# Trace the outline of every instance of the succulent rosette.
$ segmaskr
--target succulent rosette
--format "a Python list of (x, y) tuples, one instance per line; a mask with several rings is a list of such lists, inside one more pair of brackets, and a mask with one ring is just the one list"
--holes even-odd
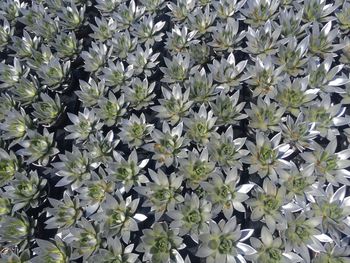
[(1, 0), (0, 5), (0, 262), (33, 263), (152, 263), (349, 263), (350, 223), (350, 85), (350, 0), (45, 0)]

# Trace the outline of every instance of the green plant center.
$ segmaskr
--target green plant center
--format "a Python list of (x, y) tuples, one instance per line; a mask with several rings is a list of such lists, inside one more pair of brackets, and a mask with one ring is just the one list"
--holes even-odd
[(169, 242), (167, 237), (159, 237), (155, 240), (154, 249), (159, 253), (165, 253), (169, 251)]
[(169, 200), (172, 196), (172, 194), (170, 190), (165, 188), (161, 189), (157, 189), (159, 190), (155, 192), (155, 198), (160, 201), (165, 201)]
[(208, 132), (207, 125), (205, 122), (198, 122), (195, 127), (196, 127), (196, 130), (200, 136), (205, 136), (207, 133)]
[(219, 243), (218, 250), (220, 254), (230, 254), (231, 251), (234, 244), (233, 245), (233, 240), (225, 236), (221, 236), (219, 240)]
[(143, 136), (145, 129), (143, 125), (142, 124), (134, 123), (132, 126), (132, 131), (133, 135), (137, 138), (141, 138)]
[(197, 210), (191, 210), (186, 216), (185, 218), (186, 222), (194, 224), (199, 223), (201, 220), (201, 215), (199, 211)]
[(279, 262), (282, 258), (282, 254), (280, 249), (276, 248), (271, 248), (267, 249), (267, 252), (270, 257), (270, 258), (274, 260), (274, 262)]
[(269, 196), (265, 196), (264, 201), (263, 199), (265, 213), (266, 212), (276, 211), (279, 207), (280, 203), (276, 196), (272, 196), (268, 195)]
[(275, 158), (275, 151), (269, 147), (268, 146), (264, 146), (260, 149), (259, 156), (259, 160), (264, 164), (272, 164), (274, 162)]

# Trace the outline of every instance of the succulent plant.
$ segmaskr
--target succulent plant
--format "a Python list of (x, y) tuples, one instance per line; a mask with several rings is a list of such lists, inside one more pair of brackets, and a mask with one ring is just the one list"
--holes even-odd
[(348, 116), (343, 116), (345, 108), (343, 108), (341, 104), (335, 104), (331, 103), (330, 95), (325, 95), (321, 96), (321, 100), (312, 101), (314, 102), (310, 106), (301, 108), (301, 110), (305, 116), (305, 120), (312, 123), (315, 122), (315, 130), (319, 132), (321, 137), (326, 137), (330, 140), (334, 139), (335, 136), (339, 134), (339, 131), (334, 127), (343, 126), (348, 122)]
[(4, 122), (0, 124), (0, 128), (3, 132), (3, 138), (4, 140), (15, 139), (11, 144), (12, 145), (16, 144), (18, 142), (23, 138), (27, 136), (27, 130), (28, 130), (33, 126), (32, 121), (28, 115), (27, 116), (25, 112), (22, 108), (19, 113), (16, 109), (9, 111), (8, 110), (5, 114), (5, 120)]
[(304, 152), (299, 155), (308, 163), (315, 163), (315, 171), (317, 176), (322, 176), (321, 180), (325, 180), (334, 185), (337, 186), (341, 183), (347, 185), (348, 183), (349, 172), (345, 168), (349, 167), (350, 163), (348, 159), (349, 159), (350, 149), (346, 149), (336, 153), (337, 142), (334, 138), (334, 140), (330, 141), (328, 145), (324, 148), (316, 143), (313, 144), (314, 152)]
[(32, 113), (34, 117), (38, 118), (38, 122), (46, 125), (50, 125), (54, 124), (62, 113), (64, 109), (62, 105), (59, 97), (56, 92), (56, 95), (54, 99), (49, 96), (49, 95), (45, 93), (41, 93), (40, 95), (41, 101), (32, 104), (32, 108), (33, 107), (35, 111)]
[(117, 27), (115, 20), (111, 17), (107, 19), (103, 17), (100, 19), (97, 17), (95, 17), (95, 24), (97, 25), (91, 24), (90, 23), (90, 28), (92, 29), (94, 33), (90, 34), (91, 37), (96, 40), (103, 42), (107, 41), (111, 39), (112, 39), (113, 35), (116, 31)]
[(101, 204), (100, 208), (97, 212), (93, 217), (97, 222), (100, 222), (103, 227), (103, 235), (111, 237), (116, 235), (120, 238), (126, 243), (128, 243), (130, 239), (131, 232), (138, 231), (139, 229), (137, 223), (141, 221), (145, 220), (146, 217), (142, 214), (137, 214), (136, 211), (139, 203), (139, 199), (132, 199), (132, 196), (129, 196), (124, 200), (121, 193), (117, 191), (114, 197), (108, 194), (107, 193), (105, 201)]
[(39, 239), (35, 239), (38, 245), (38, 247), (34, 249), (34, 252), (38, 255), (31, 260), (35, 263), (40, 263), (53, 261), (59, 263), (65, 263), (69, 262), (70, 251), (69, 249), (60, 238), (57, 234), (52, 242), (45, 240)]
[(162, 67), (160, 68), (164, 74), (162, 81), (166, 83), (181, 83), (185, 81), (188, 77), (189, 72), (190, 68), (190, 58), (188, 54), (187, 54), (183, 56), (179, 53), (175, 56), (174, 56), (172, 60), (167, 59), (169, 58), (164, 58), (164, 60), (166, 67)]
[(101, 263), (105, 263), (122, 262), (133, 263), (137, 261), (138, 255), (139, 254), (132, 253), (132, 252), (134, 248), (134, 244), (130, 244), (125, 247), (122, 244), (118, 238), (114, 238), (108, 238), (107, 241), (107, 249), (98, 249), (96, 253), (90, 258), (94, 262)]
[(239, 179), (237, 171), (234, 167), (232, 170), (225, 172), (225, 178), (224, 174), (218, 173), (212, 174), (210, 181), (202, 182), (201, 185), (213, 206), (212, 210), (212, 214), (217, 215), (222, 211), (227, 220), (232, 217), (234, 211), (238, 211), (243, 213), (247, 212), (243, 204), (249, 197), (247, 194), (251, 189), (254, 185), (252, 184), (244, 184), (237, 186)]
[(315, 263), (323, 263), (330, 260), (335, 262), (340, 261), (347, 263), (349, 260), (348, 255), (349, 257), (349, 250), (346, 245), (347, 240), (345, 237), (338, 245), (334, 242), (325, 244), (325, 251), (324, 251), (320, 253), (314, 258), (312, 262)]
[(190, 12), (194, 10), (196, 4), (194, 0), (177, 0), (176, 3), (170, 2), (167, 5), (168, 9), (171, 11), (170, 13), (174, 20), (179, 22), (187, 18), (187, 17), (190, 13)]
[(140, 24), (136, 24), (135, 29), (136, 30), (135, 34), (138, 38), (141, 43), (146, 42), (146, 44), (151, 44), (151, 45), (155, 42), (160, 42), (164, 33), (160, 33), (160, 32), (165, 25), (165, 21), (160, 21), (156, 23), (154, 23), (152, 16), (143, 16), (142, 23), (140, 20)]
[(289, 114), (286, 119), (286, 123), (281, 123), (280, 125), (282, 132), (283, 137), (285, 142), (290, 144), (294, 148), (298, 149), (301, 152), (303, 152), (305, 148), (312, 149), (312, 147), (314, 140), (318, 136), (319, 132), (315, 130), (315, 123), (310, 123), (306, 122), (303, 113), (299, 113), (295, 121), (293, 119)]
[[(193, 13), (188, 16), (188, 21), (190, 29), (196, 31), (198, 36), (204, 34), (209, 31), (212, 31), (213, 27), (212, 26), (216, 17), (216, 16), (215, 12), (211, 13), (210, 11), (210, 7), (208, 4), (203, 11), (200, 9), (195, 9)], [(232, 33), (233, 35), (236, 33)], [(215, 38), (214, 36), (213, 34), (213, 38)]]
[(305, 261), (310, 261), (310, 254), (308, 248), (317, 253), (325, 250), (320, 242), (332, 242), (331, 238), (317, 229), (317, 228), (321, 223), (322, 220), (321, 217), (312, 217), (308, 218), (304, 213), (297, 215), (296, 216), (290, 213), (287, 213), (286, 216), (288, 226), (286, 230), (282, 232), (282, 238), (285, 239), (285, 243), (286, 251), (291, 252), (295, 252), (299, 254)]
[(271, 140), (265, 135), (259, 132), (256, 135), (256, 144), (247, 140), (245, 144), (251, 154), (243, 158), (242, 161), (249, 164), (249, 174), (258, 173), (261, 178), (268, 176), (273, 182), (277, 182), (279, 170), (288, 169), (290, 165), (288, 161), (283, 159), (287, 157), (292, 154), (293, 150), (290, 149), (289, 145), (285, 144), (280, 144), (281, 137), (281, 133), (276, 134)]
[(346, 107), (350, 102), (350, 0), (327, 1), (323, 0), (97, 0), (2, 0), (0, 7), (0, 262), (26, 263), (30, 262), (165, 263), (217, 262), (224, 263), (339, 263), (350, 262), (350, 202), (347, 196), (350, 176), (350, 112)]
[(78, 10), (78, 8), (73, 1), (71, 1), (70, 6), (66, 6), (66, 8), (62, 9), (62, 11), (57, 14), (63, 27), (67, 29), (76, 29), (80, 27), (83, 24), (84, 20), (84, 15), (86, 7), (82, 5)]
[(98, 107), (96, 110), (97, 116), (102, 119), (104, 124), (110, 127), (116, 124), (121, 121), (121, 117), (126, 113), (124, 94), (117, 98), (111, 90), (108, 94), (108, 97), (102, 97), (98, 102)]
[(282, 208), (286, 203), (285, 194), (286, 196), (286, 189), (283, 185), (278, 187), (269, 178), (265, 178), (263, 182), (263, 187), (257, 187), (253, 193), (254, 198), (250, 199), (246, 201), (247, 205), (252, 209), (251, 220), (256, 221), (262, 219), (271, 231), (275, 231), (276, 228), (280, 230), (284, 228), (284, 219), (282, 213)]
[(150, 178), (151, 176), (152, 181), (146, 183), (146, 186), (139, 186), (134, 188), (138, 193), (144, 196), (150, 197), (144, 202), (142, 206), (147, 207), (151, 207), (151, 211), (155, 213), (156, 222), (165, 212), (173, 210), (175, 205), (184, 201), (183, 197), (180, 193), (183, 176), (177, 176), (174, 172), (168, 177), (160, 168), (156, 172), (150, 169), (148, 171)]
[(298, 203), (302, 204), (306, 202), (306, 199), (311, 201), (314, 195), (322, 195), (322, 191), (318, 189), (319, 185), (316, 181), (317, 178), (314, 173), (314, 164), (303, 165), (300, 169), (291, 161), (291, 169), (287, 171), (280, 171), (280, 184), (286, 188), (286, 196), (288, 200), (294, 200)]
[(334, 52), (335, 52), (343, 48), (343, 44), (334, 44), (333, 42), (335, 38), (336, 38), (338, 34), (338, 30), (336, 29), (331, 30), (332, 26), (332, 21), (330, 21), (325, 25), (323, 26), (321, 30), (320, 29), (320, 25), (316, 22), (315, 21), (312, 25), (312, 32), (310, 35), (309, 52), (314, 55), (319, 55), (317, 56), (324, 57), (330, 55), (334, 56)]
[(252, 262), (271, 263), (276, 263), (281, 262), (285, 263), (298, 262), (302, 262), (303, 259), (295, 253), (291, 252), (286, 252), (281, 237), (274, 237), (272, 231), (266, 227), (264, 225), (261, 230), (260, 239), (253, 237), (250, 238), (250, 242), (257, 251), (257, 253), (251, 256)]
[[(1, 122), (4, 122), (6, 118), (6, 117), (9, 118), (8, 113), (9, 111), (16, 110), (16, 101), (6, 92), (5, 92), (0, 95), (0, 110), (1, 108), (0, 116)], [(0, 129), (4, 130), (5, 129), (4, 125), (3, 128)]]
[(265, 24), (263, 28), (254, 30), (250, 26), (246, 34), (246, 38), (248, 39), (246, 51), (254, 55), (260, 55), (263, 57), (268, 55), (272, 55), (276, 54), (278, 50), (277, 46), (279, 37), (281, 32), (281, 27), (273, 28), (269, 19)]
[(18, 263), (17, 262), (21, 263), (30, 260), (30, 252), (28, 249), (23, 251), (22, 253), (17, 253), (17, 254), (10, 250), (9, 251), (5, 249), (4, 253), (3, 254), (1, 259), (0, 257), (0, 261), (1, 263), (14, 262)]
[(217, 119), (217, 117), (213, 117), (213, 112), (211, 111), (208, 112), (204, 104), (203, 103), (200, 107), (198, 112), (192, 112), (192, 118), (184, 118), (184, 123), (187, 128), (186, 134), (188, 138), (192, 140), (196, 143), (200, 145), (203, 145), (208, 143), (210, 137), (215, 130), (216, 129), (214, 125)]
[(97, 168), (98, 164), (91, 159), (86, 151), (83, 152), (76, 147), (73, 147), (72, 152), (65, 151), (65, 154), (60, 154), (58, 155), (61, 161), (62, 162), (57, 162), (51, 164), (57, 170), (55, 174), (63, 178), (55, 185), (58, 186), (70, 185), (73, 191), (82, 185), (85, 180), (90, 179), (91, 175), (91, 171)]
[(181, 121), (178, 125), (171, 129), (167, 122), (163, 122), (162, 132), (156, 129), (155, 128), (151, 134), (152, 139), (154, 142), (146, 144), (144, 147), (146, 150), (153, 153), (152, 159), (157, 160), (156, 169), (164, 164), (168, 166), (172, 165), (173, 163), (177, 164), (179, 160), (186, 157), (186, 151), (185, 147), (189, 142), (182, 136), (183, 130), (183, 124)]
[(66, 236), (64, 239), (65, 242), (69, 244), (72, 249), (72, 254), (70, 258), (75, 259), (82, 257), (84, 261), (90, 257), (93, 252), (97, 250), (101, 241), (97, 227), (96, 227), (83, 217), (77, 223), (77, 227), (71, 228), (71, 235)]
[(232, 17), (235, 13), (243, 7), (246, 2), (247, 1), (241, 1), (237, 2), (237, 0), (232, 1), (224, 0), (220, 0), (212, 3), (214, 8), (216, 11), (218, 17), (222, 19), (227, 19), (228, 17)]
[(285, 109), (296, 117), (299, 114), (301, 106), (304, 106), (317, 97), (318, 89), (307, 89), (309, 80), (306, 76), (306, 78), (296, 78), (292, 81), (288, 78), (285, 79), (278, 84), (278, 92), (276, 98)]
[(252, 103), (250, 105), (250, 109), (245, 109), (246, 114), (247, 114), (250, 121), (249, 125), (250, 127), (259, 131), (266, 132), (270, 131), (275, 132), (279, 132), (280, 130), (279, 124), (281, 123), (281, 119), (286, 110), (283, 106), (282, 108), (278, 103), (270, 101), (269, 97), (265, 97), (265, 99), (258, 97), (256, 105)]
[(10, 40), (10, 39), (14, 32), (14, 30), (11, 26), (7, 19), (1, 19), (2, 21), (0, 28), (0, 51), (1, 51), (6, 47)]
[(237, 225), (236, 217), (233, 217), (226, 221), (221, 219), (218, 224), (214, 221), (210, 221), (209, 226), (209, 232), (199, 235), (200, 245), (196, 254), (198, 257), (206, 259), (206, 262), (232, 262), (238, 258), (244, 255), (250, 255), (256, 252), (252, 247), (242, 242), (250, 237), (254, 230), (249, 229), (241, 230), (240, 225)]
[(189, 32), (189, 29), (185, 26), (184, 25), (181, 29), (178, 25), (175, 25), (170, 34), (170, 32), (167, 33), (168, 38), (166, 44), (169, 50), (170, 50), (175, 53), (176, 52), (181, 52), (186, 50), (192, 45), (199, 42), (197, 41), (199, 40), (195, 40), (195, 37), (198, 31), (194, 30)]
[(129, 80), (133, 74), (134, 70), (132, 65), (129, 65), (126, 69), (124, 66), (123, 62), (121, 61), (114, 64), (111, 60), (107, 60), (108, 65), (109, 66), (102, 69), (103, 75), (100, 75), (100, 79), (105, 81), (106, 85), (114, 88), (115, 91), (119, 90), (122, 86), (127, 86), (129, 82)]
[(88, 82), (86, 82), (82, 80), (79, 81), (80, 86), (80, 90), (75, 92), (76, 94), (83, 103), (83, 105), (87, 107), (96, 105), (106, 92), (105, 81), (103, 80), (96, 82), (94, 79), (90, 78)]
[(235, 57), (233, 53), (229, 53), (231, 54), (226, 58), (228, 59), (223, 58), (219, 61), (217, 60), (213, 60), (213, 63), (208, 65), (210, 71), (213, 75), (214, 80), (218, 82), (224, 86), (226, 89), (227, 87), (228, 86), (238, 86), (242, 80), (246, 79), (241, 74), (246, 66), (247, 62), (248, 61), (240, 61), (236, 66), (236, 62)]
[(212, 35), (213, 39), (213, 41), (208, 43), (215, 49), (213, 50), (222, 51), (226, 51), (231, 52), (236, 49), (238, 49), (239, 44), (245, 35), (245, 31), (238, 33), (239, 24), (240, 23), (232, 18), (228, 18), (225, 22), (225, 24), (218, 24), (213, 31), (214, 31)]
[(215, 84), (213, 84), (213, 75), (211, 74), (207, 74), (204, 68), (203, 68), (199, 71), (195, 71), (193, 75), (189, 77), (189, 79), (185, 84), (186, 89), (190, 89), (189, 99), (194, 102), (197, 103), (206, 103), (210, 101), (214, 100), (215, 96), (218, 92), (218, 90)]
[(304, 30), (306, 29), (308, 25), (307, 23), (303, 25), (301, 22), (302, 22), (303, 14), (304, 10), (302, 9), (301, 9), (296, 12), (291, 7), (290, 9), (286, 8), (280, 12), (279, 19), (279, 23), (282, 27), (281, 34), (285, 37), (289, 37), (298, 36), (298, 37), (304, 34)]
[(349, 38), (345, 36), (342, 40), (341, 42), (343, 43), (342, 53), (339, 60), (342, 63), (346, 64), (348, 67), (350, 63), (350, 42)]
[(82, 41), (77, 39), (75, 34), (76, 33), (73, 32), (69, 33), (62, 33), (58, 35), (53, 45), (57, 51), (59, 57), (63, 58), (64, 59), (75, 58), (80, 52), (82, 48)]
[[(20, 22), (24, 24), (31, 31), (33, 30), (37, 21), (43, 19), (45, 15), (46, 14), (44, 5), (38, 1), (38, 3), (33, 3), (31, 7), (32, 8), (23, 8), (19, 11), (21, 11), (21, 16), (17, 18)], [(48, 0), (48, 5), (52, 6), (52, 3), (56, 0)], [(62, 4), (59, 6), (62, 7)], [(58, 0), (58, 1), (62, 2), (59, 0)]]
[(81, 56), (84, 60), (85, 64), (84, 67), (86, 71), (91, 72), (95, 72), (101, 70), (101, 68), (105, 65), (106, 61), (112, 50), (110, 49), (108, 50), (106, 45), (101, 43), (98, 45), (97, 43), (93, 42), (89, 51), (83, 51), (81, 52)]
[(121, 1), (119, 0), (99, 0), (95, 1), (97, 2), (96, 8), (104, 15), (108, 15), (108, 13), (110, 13), (116, 10), (117, 6), (119, 5)]
[(342, 7), (342, 8), (339, 12), (335, 14), (339, 22), (339, 26), (340, 28), (344, 33), (349, 32), (350, 28), (350, 24), (349, 15), (350, 15), (349, 10), (349, 2), (345, 1), (344, 0)]
[(328, 15), (332, 14), (338, 7), (340, 2), (335, 2), (335, 4), (332, 4), (326, 5), (326, 1), (322, 0), (306, 0), (305, 2), (304, 0), (303, 19), (306, 21), (311, 22), (316, 21), (321, 22), (325, 22), (333, 19)]
[(151, 229), (145, 229), (143, 232), (144, 235), (141, 238), (142, 242), (136, 249), (136, 250), (144, 252), (143, 260), (151, 260), (152, 262), (159, 263), (169, 262), (171, 260), (175, 260), (175, 262), (182, 260), (181, 256), (178, 251), (178, 249), (183, 249), (182, 238), (178, 237), (178, 229), (170, 229), (166, 223), (162, 222), (156, 222)]
[[(61, 65), (59, 63), (59, 59), (55, 59), (54, 55), (53, 55), (51, 50), (47, 45), (43, 44), (42, 43), (39, 50), (32, 50), (32, 54), (31, 58), (27, 58), (27, 63), (31, 70), (32, 69), (33, 69), (37, 71), (41, 70), (48, 69), (48, 65), (51, 60), (51, 66), (56, 68), (57, 71), (62, 73), (58, 73), (59, 74), (63, 73), (62, 72)], [(71, 62), (70, 61), (66, 61), (67, 65)], [(54, 80), (56, 80), (55, 77), (60, 77), (60, 75), (58, 76), (54, 76)], [(50, 75), (54, 75), (53, 71)], [(53, 63), (56, 65), (52, 65)], [(67, 68), (70, 69), (70, 67)], [(39, 72), (38, 75), (40, 75)]]
[(79, 204), (79, 200), (76, 196), (73, 200), (69, 197), (68, 193), (64, 193), (62, 201), (51, 198), (48, 198), (49, 202), (52, 207), (47, 208), (47, 214), (50, 218), (45, 221), (46, 227), (48, 229), (53, 229), (58, 228), (63, 229), (67, 229), (75, 224), (79, 219), (83, 215)]
[(89, 158), (93, 160), (98, 164), (102, 163), (106, 163), (112, 160), (112, 155), (114, 150), (117, 146), (119, 144), (119, 140), (115, 140), (113, 131), (109, 131), (106, 135), (105, 137), (102, 132), (97, 132), (96, 135), (91, 135), (89, 139), (89, 140), (84, 147), (85, 148), (87, 149), (89, 154)]
[(39, 82), (35, 76), (31, 75), (30, 75), (29, 79), (27, 78), (21, 78), (18, 83), (17, 82), (12, 90), (14, 100), (20, 102), (22, 106), (26, 106), (36, 101), (39, 97), (40, 89)]
[(239, 170), (243, 169), (242, 165), (241, 158), (247, 155), (249, 153), (246, 149), (241, 149), (245, 142), (246, 138), (237, 138), (233, 139), (234, 137), (232, 126), (229, 126), (225, 133), (220, 136), (213, 136), (210, 140), (208, 147), (210, 154), (210, 159), (218, 163), (218, 165), (224, 169), (229, 169), (232, 167), (238, 168)]
[(210, 47), (205, 44), (200, 44), (196, 43), (198, 44), (192, 44), (189, 49), (191, 57), (193, 58), (193, 60), (200, 64), (204, 64), (209, 61), (210, 57)]
[(28, 176), (28, 177), (24, 174), (20, 173), (16, 174), (15, 179), (11, 181), (9, 185), (4, 187), (5, 191), (4, 196), (10, 199), (13, 205), (12, 211), (15, 212), (29, 205), (34, 208), (38, 206), (40, 201), (39, 197), (45, 196), (44, 189), (47, 183), (46, 179), (39, 178), (36, 171), (31, 171)]
[(12, 37), (13, 45), (11, 48), (12, 49), (16, 52), (16, 56), (17, 56), (22, 59), (25, 58), (31, 57), (32, 53), (32, 50), (37, 50), (40, 42), (40, 38), (36, 37), (36, 36), (32, 39), (28, 32), (24, 30), (23, 33), (23, 37), (21, 38), (14, 36)]
[(19, 245), (19, 251), (23, 251), (23, 249), (26, 245), (30, 239), (33, 232), (32, 226), (27, 215), (23, 212), (21, 213), (17, 213), (13, 216), (8, 215), (2, 216), (2, 220), (0, 222), (0, 242), (6, 244), (5, 246), (10, 248), (16, 245)]
[(179, 160), (179, 170), (181, 175), (183, 175), (187, 185), (189, 187), (192, 189), (197, 189), (200, 183), (205, 181), (215, 170), (215, 164), (209, 160), (208, 148), (204, 148), (200, 153), (195, 149), (188, 153), (188, 157), (183, 159)]
[(165, 5), (165, 1), (163, 0), (142, 0), (140, 1), (145, 8), (145, 11), (151, 14), (157, 13), (157, 11), (164, 9)]
[(0, 195), (0, 215), (2, 216), (10, 214), (12, 209), (11, 204), (9, 199), (5, 197), (3, 197), (3, 193), (1, 190)]
[(25, 77), (29, 72), (29, 68), (26, 67), (22, 65), (20, 61), (15, 57), (13, 61), (13, 66), (4, 63), (0, 63), (0, 81), (2, 82), (0, 85), (0, 89), (3, 88), (8, 88), (18, 83), (21, 78), (21, 77)]
[(256, 27), (260, 26), (265, 24), (264, 23), (270, 19), (273, 19), (276, 14), (279, 5), (279, 1), (275, 0), (272, 1), (268, 0), (259, 0), (257, 1), (247, 0), (246, 4), (248, 4), (246, 8), (241, 10), (241, 13), (246, 17), (246, 21), (245, 22), (255, 27)]
[(60, 26), (59, 23), (59, 19), (56, 15), (54, 18), (50, 16), (46, 13), (43, 17), (38, 20), (34, 19), (34, 21), (33, 30), (35, 34), (43, 38), (43, 40), (47, 43), (49, 43), (54, 40), (55, 37), (59, 31)]
[(124, 32), (116, 32), (114, 35), (112, 40), (111, 40), (113, 48), (113, 52), (115, 52), (117, 56), (123, 59), (127, 57), (129, 53), (131, 53), (136, 49), (137, 45), (137, 38), (132, 38), (129, 31), (125, 30)]
[(107, 180), (105, 171), (100, 168), (96, 174), (96, 172), (92, 172), (91, 180), (85, 182), (80, 188), (76, 190), (79, 194), (79, 198), (81, 206), (83, 207), (86, 213), (86, 216), (90, 216), (91, 214), (95, 213), (101, 204), (105, 199), (108, 193), (111, 194), (115, 189), (115, 184)]
[(124, 3), (119, 6), (118, 11), (114, 16), (117, 22), (119, 23), (118, 28), (120, 30), (126, 29), (128, 28), (139, 19), (144, 14), (145, 8), (146, 7), (141, 6), (137, 6), (134, 0), (131, 0), (128, 6)]
[(211, 218), (211, 203), (204, 199), (200, 199), (196, 194), (190, 195), (185, 194), (184, 203), (177, 208), (171, 211), (167, 212), (167, 215), (171, 217), (174, 221), (171, 222), (170, 227), (173, 229), (179, 229), (179, 235), (183, 236), (187, 234), (190, 235), (193, 240), (198, 243), (198, 236), (199, 234), (208, 232), (209, 228), (208, 222)]
[(18, 0), (8, 0), (4, 1), (2, 6), (1, 9), (0, 14), (5, 17), (8, 21), (15, 22), (15, 21), (20, 15), (20, 10), (25, 8), (27, 4), (26, 3), (22, 3)]
[(133, 150), (126, 161), (121, 155), (114, 151), (114, 161), (109, 163), (106, 170), (108, 173), (108, 180), (120, 184), (121, 191), (129, 192), (133, 186), (139, 186), (149, 181), (147, 177), (143, 174), (142, 170), (147, 164), (149, 160), (145, 159), (140, 162), (138, 160), (138, 156), (136, 150)]
[(350, 100), (350, 84), (347, 84), (346, 83), (345, 88), (342, 93), (339, 94), (342, 96), (342, 100), (341, 103), (344, 104), (349, 104)]
[(307, 63), (308, 59), (306, 56), (308, 51), (309, 39), (309, 35), (302, 40), (298, 43), (297, 39), (294, 37), (289, 38), (286, 46), (282, 45), (279, 47), (278, 54), (278, 58), (277, 62), (281, 67), (283, 72), (287, 73), (294, 77), (303, 74), (304, 66)]
[(146, 122), (145, 115), (142, 113), (140, 116), (140, 118), (133, 114), (132, 114), (128, 120), (124, 119), (122, 122), (122, 126), (121, 131), (119, 134), (120, 137), (123, 142), (128, 144), (130, 148), (134, 148), (133, 147), (137, 148), (143, 145), (144, 143), (149, 141), (150, 134), (152, 131), (154, 127), (152, 124), (147, 124)]
[(133, 73), (137, 75), (144, 73), (147, 77), (152, 75), (152, 70), (156, 67), (158, 63), (157, 59), (161, 53), (157, 53), (153, 54), (153, 49), (148, 45), (146, 45), (145, 49), (143, 49), (139, 45), (135, 51), (135, 54), (129, 54), (127, 60), (130, 65), (132, 65), (134, 71)]
[(277, 83), (283, 79), (281, 75), (282, 71), (282, 67), (275, 68), (273, 61), (271, 56), (267, 56), (263, 59), (258, 56), (255, 62), (255, 66), (247, 66), (247, 74), (250, 78), (245, 81), (249, 86), (253, 93), (253, 97), (260, 96), (268, 96), (272, 98), (276, 96), (276, 89)]
[(332, 184), (329, 184), (326, 188), (326, 196), (319, 196), (315, 198), (315, 202), (312, 203), (313, 209), (313, 213), (317, 216), (322, 216), (322, 227), (323, 232), (328, 232), (332, 238), (332, 239), (339, 240), (342, 238), (339, 232), (348, 235), (350, 230), (350, 226), (347, 222), (347, 218), (348, 218), (350, 214), (350, 210), (349, 197), (345, 197), (346, 191), (346, 186), (344, 185), (334, 192)]
[(0, 186), (6, 185), (6, 184), (14, 178), (15, 174), (21, 170), (21, 161), (13, 151), (8, 152), (4, 149), (0, 148)]
[(342, 86), (350, 82), (349, 78), (343, 75), (341, 76), (337, 76), (335, 75), (343, 69), (343, 65), (341, 64), (332, 68), (331, 67), (333, 60), (332, 56), (328, 56), (322, 63), (318, 63), (313, 59), (309, 59), (309, 65), (308, 71), (310, 72), (309, 79), (309, 84), (311, 88), (319, 88), (323, 92), (327, 93), (331, 93), (335, 92), (337, 93), (341, 93), (344, 91), (338, 86)]
[(67, 113), (68, 116), (70, 120), (73, 124), (71, 125), (66, 126), (65, 129), (70, 134), (65, 138), (68, 139), (75, 139), (79, 141), (83, 141), (87, 139), (89, 135), (93, 134), (100, 129), (103, 125), (104, 124), (100, 123), (98, 118), (96, 115), (94, 110), (89, 111), (86, 107), (83, 112), (79, 112), (77, 116), (71, 113)]
[(151, 100), (156, 96), (153, 93), (155, 86), (156, 82), (150, 83), (149, 83), (147, 77), (142, 80), (139, 78), (133, 78), (130, 84), (132, 86), (130, 87), (125, 87), (124, 91), (125, 96), (125, 100), (131, 104), (129, 105), (137, 110), (139, 110), (155, 103)]
[(246, 114), (242, 114), (241, 112), (245, 106), (245, 102), (238, 103), (240, 93), (241, 92), (237, 91), (231, 96), (227, 96), (224, 92), (221, 92), (219, 96), (216, 96), (216, 101), (214, 102), (216, 103), (212, 102), (209, 103), (213, 111), (214, 115), (218, 118), (216, 122), (217, 125), (226, 125), (230, 124), (232, 125), (236, 124), (241, 120), (246, 118), (247, 116)]
[(65, 84), (64, 82), (67, 80), (70, 66), (70, 61), (61, 64), (58, 59), (52, 59), (47, 63), (49, 64), (43, 64), (40, 68), (38, 72), (39, 77), (41, 78), (43, 83), (52, 89), (56, 89), (61, 86)]
[(161, 119), (169, 120), (172, 125), (176, 124), (184, 117), (188, 114), (188, 111), (191, 107), (192, 103), (189, 99), (190, 90), (188, 88), (184, 94), (180, 85), (175, 85), (171, 87), (171, 92), (167, 89), (163, 87), (162, 88), (163, 99), (159, 99), (160, 105), (153, 106), (152, 109), (153, 111), (157, 112), (157, 117)]
[(26, 162), (28, 164), (35, 162), (39, 165), (46, 166), (49, 162), (51, 157), (59, 153), (59, 150), (55, 146), (54, 137), (54, 133), (49, 133), (47, 129), (44, 129), (43, 134), (41, 134), (35, 131), (29, 130), (27, 139), (19, 142), (19, 143), (23, 148), (17, 151), (16, 153), (22, 156), (27, 157)]

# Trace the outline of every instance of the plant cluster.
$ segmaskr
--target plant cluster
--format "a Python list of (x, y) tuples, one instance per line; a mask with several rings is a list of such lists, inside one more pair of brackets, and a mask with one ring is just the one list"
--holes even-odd
[(350, 263), (350, 110), (350, 0), (170, 0), (2, 0), (0, 6), (0, 262), (69, 263), (89, 262), (100, 263), (117, 262), (188, 263), (192, 262), (221, 263)]

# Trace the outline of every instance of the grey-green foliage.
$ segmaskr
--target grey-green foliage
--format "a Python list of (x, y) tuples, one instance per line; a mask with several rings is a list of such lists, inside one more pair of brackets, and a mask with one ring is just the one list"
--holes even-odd
[(350, 0), (322, 0), (95, 0), (2, 0), (0, 7), (0, 262), (66, 263), (70, 262), (127, 263), (151, 262), (162, 263), (218, 262), (223, 263), (349, 263), (350, 207), (349, 191), (350, 179), (350, 112), (347, 106), (350, 102)]

